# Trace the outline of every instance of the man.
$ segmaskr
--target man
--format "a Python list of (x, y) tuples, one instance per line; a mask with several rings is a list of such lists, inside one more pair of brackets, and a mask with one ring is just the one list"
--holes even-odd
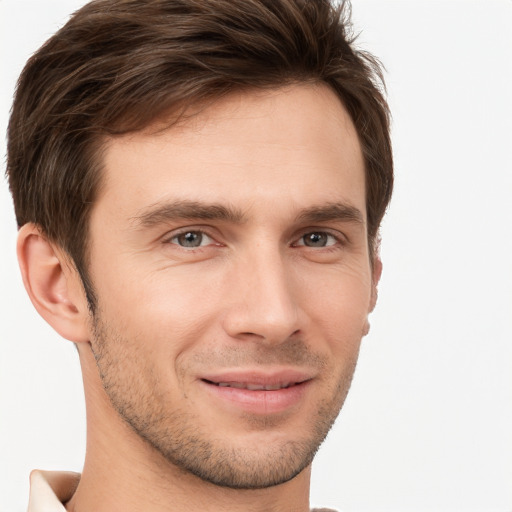
[(369, 331), (368, 316), (375, 305), (381, 268), (378, 252), (378, 229), (392, 192), (392, 165), (387, 106), (378, 87), (379, 69), (372, 57), (356, 52), (347, 34), (346, 10), (321, 0), (210, 0), (97, 0), (85, 6), (31, 58), (20, 78), (8, 131), (8, 174), (19, 226), (18, 256), (26, 290), (39, 313), (60, 335), (76, 344), (82, 366), (87, 410), (87, 453), (82, 475), (34, 472), (29, 510), (216, 511), (307, 511), (311, 462), (344, 402), (356, 364), (361, 338)]

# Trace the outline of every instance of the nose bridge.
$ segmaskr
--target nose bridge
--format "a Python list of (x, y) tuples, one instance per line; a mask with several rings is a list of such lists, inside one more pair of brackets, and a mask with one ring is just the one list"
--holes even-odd
[(236, 277), (238, 285), (234, 287), (236, 295), (232, 304), (231, 310), (228, 314), (227, 329), (232, 336), (242, 336), (253, 335), (270, 342), (277, 343), (283, 341), (299, 330), (299, 310), (293, 291), (292, 277), (286, 264), (286, 260), (278, 246), (270, 243), (262, 243), (240, 259), (237, 266)]

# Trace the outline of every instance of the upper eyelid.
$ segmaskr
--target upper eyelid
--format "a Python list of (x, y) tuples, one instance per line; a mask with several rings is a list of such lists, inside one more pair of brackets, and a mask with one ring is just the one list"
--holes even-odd
[(339, 237), (327, 232), (323, 232), (334, 239), (335, 243), (330, 245), (315, 247), (306, 245), (303, 239), (307, 234), (312, 233), (319, 233), (319, 231), (314, 232), (307, 232), (292, 243), (292, 247), (301, 247), (299, 248), (305, 247), (308, 249), (312, 249), (317, 250), (336, 247), (336, 245), (343, 246), (347, 243)]
[(207, 237), (213, 240), (213, 237), (211, 236), (206, 232), (201, 230), (183, 230), (183, 231), (175, 233), (171, 236), (170, 236), (169, 240), (172, 240), (188, 233), (197, 233)]
[[(161, 240), (168, 243), (173, 239), (188, 232), (197, 232), (207, 236), (215, 242), (220, 243), (217, 239), (222, 237), (217, 233), (215, 233), (216, 230), (209, 226), (193, 225), (173, 229), (161, 237)], [(295, 234), (291, 238), (291, 244), (294, 244), (307, 234), (312, 233), (324, 233), (335, 238), (339, 243), (344, 244), (349, 243), (349, 237), (341, 231), (336, 229), (318, 226), (309, 226), (295, 231)]]
[[(206, 250), (210, 247), (215, 246), (219, 246), (223, 245), (220, 243), (212, 236), (204, 230), (194, 229), (183, 229), (180, 231), (175, 231), (162, 238), (162, 245), (167, 246), (173, 246), (173, 250), (178, 250), (190, 254), (200, 253)], [(200, 233), (204, 236), (208, 237), (209, 241), (204, 245), (192, 246), (188, 247), (172, 241), (185, 234), (190, 232), (195, 233)], [(201, 240), (202, 245), (203, 240)]]
[(308, 234), (315, 233), (324, 233), (335, 238), (341, 243), (349, 243), (349, 238), (346, 234), (339, 230), (330, 228), (322, 227), (307, 227), (309, 228), (301, 229), (295, 237), (294, 237), (296, 241), (300, 239)]
[(215, 239), (215, 235), (212, 234), (211, 230), (206, 227), (187, 226), (187, 227), (173, 229), (173, 230), (169, 231), (160, 238), (165, 241), (165, 240), (169, 241), (177, 237), (190, 232), (200, 233), (207, 236), (212, 239)]

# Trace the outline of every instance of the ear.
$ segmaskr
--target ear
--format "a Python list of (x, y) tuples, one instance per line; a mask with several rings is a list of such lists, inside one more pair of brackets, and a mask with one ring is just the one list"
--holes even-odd
[(66, 254), (44, 236), (36, 225), (28, 223), (19, 230), (17, 248), (18, 259), (25, 288), (33, 304), (40, 315), (63, 337), (76, 343), (89, 342), (89, 313), (86, 299), (80, 277)]
[(372, 276), (370, 300), (368, 312), (364, 326), (362, 335), (365, 336), (369, 333), (370, 329), (370, 325), (368, 317), (369, 315), (375, 308), (378, 296), (378, 285), (382, 272), (382, 262), (378, 253), (375, 256), (371, 265)]
[(378, 295), (378, 284), (381, 278), (383, 265), (379, 254), (377, 254), (374, 259), (372, 267), (372, 286), (370, 304), (370, 312), (374, 310), (377, 301)]

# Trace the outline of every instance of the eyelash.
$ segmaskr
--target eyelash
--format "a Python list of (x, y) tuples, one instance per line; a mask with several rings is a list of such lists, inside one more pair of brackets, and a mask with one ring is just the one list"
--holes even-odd
[[(299, 237), (298, 241), (293, 244), (294, 247), (304, 247), (314, 249), (334, 250), (337, 246), (342, 246), (344, 243), (340, 236), (335, 235), (329, 231), (321, 230), (312, 230), (305, 233)], [(317, 247), (313, 246), (307, 245), (306, 241), (306, 237), (310, 237), (313, 235), (320, 235), (334, 240), (334, 242), (327, 245)]]
[[(185, 229), (173, 234), (165, 239), (164, 243), (175, 245), (181, 249), (188, 251), (200, 250), (212, 244), (207, 244), (207, 246), (187, 247), (174, 242), (172, 241), (188, 234), (194, 234), (199, 235), (202, 237), (207, 236), (210, 240), (215, 241), (215, 238), (209, 234), (206, 230), (202, 229)], [(221, 245), (216, 243), (213, 245)]]
[[(319, 229), (310, 229), (302, 233), (296, 241), (292, 243), (292, 247), (303, 247), (311, 249), (322, 249), (325, 251), (331, 251), (342, 246), (346, 245), (347, 241), (342, 236), (333, 234), (331, 231)], [(214, 241), (216, 239), (204, 229), (188, 229), (184, 229), (176, 233), (172, 233), (172, 236), (167, 237), (164, 241), (164, 243), (174, 245), (183, 250), (190, 251), (199, 251), (210, 245), (223, 245)], [(173, 241), (189, 233), (208, 237), (208, 238), (216, 243), (212, 244), (210, 243), (204, 246), (188, 247), (173, 242)], [(329, 245), (321, 246), (318, 247), (306, 245), (305, 238), (309, 235), (322, 235), (334, 240), (334, 242)]]

